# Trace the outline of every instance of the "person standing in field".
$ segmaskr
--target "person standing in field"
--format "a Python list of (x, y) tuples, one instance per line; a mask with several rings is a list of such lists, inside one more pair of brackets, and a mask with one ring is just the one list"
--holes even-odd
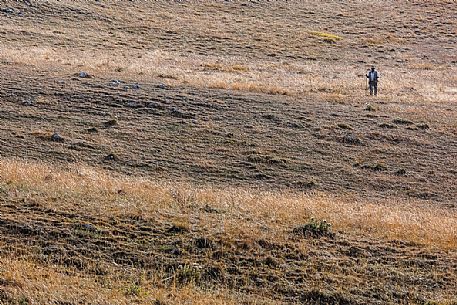
[(376, 71), (374, 66), (372, 66), (370, 72), (369, 70), (366, 76), (368, 80), (370, 92), (370, 95), (377, 95), (377, 85), (379, 77), (379, 73)]

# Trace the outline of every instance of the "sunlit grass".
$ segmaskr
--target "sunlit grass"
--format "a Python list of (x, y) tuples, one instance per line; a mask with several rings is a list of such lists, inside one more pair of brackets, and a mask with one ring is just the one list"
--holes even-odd
[(53, 209), (78, 209), (87, 214), (119, 216), (140, 215), (145, 218), (154, 218), (166, 214), (176, 215), (176, 219), (187, 219), (194, 213), (207, 206), (223, 211), (223, 219), (201, 221), (198, 225), (204, 228), (210, 228), (230, 234), (236, 232), (246, 237), (255, 237), (262, 232), (262, 228), (267, 227), (271, 229), (265, 237), (280, 240), (296, 226), (302, 224), (312, 217), (324, 219), (331, 223), (334, 229), (349, 235), (362, 235), (389, 240), (403, 240), (423, 244), (427, 246), (448, 249), (457, 247), (457, 215), (455, 211), (435, 206), (425, 205), (415, 201), (393, 200), (374, 202), (357, 200), (318, 193), (312, 195), (287, 191), (260, 191), (244, 188), (225, 188), (205, 187), (188, 184), (174, 184), (116, 175), (82, 165), (70, 165), (66, 171), (52, 168), (48, 165), (17, 160), (0, 160), (0, 182), (3, 188), (19, 191), (24, 196), (33, 196), (36, 202)]

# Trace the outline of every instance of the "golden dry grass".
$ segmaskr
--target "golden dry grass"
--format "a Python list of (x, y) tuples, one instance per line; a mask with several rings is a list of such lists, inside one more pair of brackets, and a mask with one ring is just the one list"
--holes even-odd
[[(163, 77), (163, 81), (171, 85), (188, 85), (203, 88), (213, 88), (272, 94), (285, 94), (297, 97), (305, 95), (320, 96), (320, 90), (340, 90), (348, 101), (365, 95), (365, 69), (373, 63), (378, 64), (381, 73), (380, 94), (389, 101), (399, 100), (414, 103), (421, 101), (429, 103), (449, 102), (455, 96), (448, 90), (456, 87), (455, 77), (455, 66), (422, 58), (420, 45), (412, 44), (410, 34), (399, 29), (394, 33), (379, 27), (374, 35), (366, 29), (357, 12), (365, 9), (362, 5), (351, 3), (354, 9), (341, 15), (353, 14), (344, 25), (346, 29), (361, 31), (359, 35), (342, 35), (337, 24), (323, 22), (322, 26), (330, 30), (311, 29), (307, 19), (298, 15), (293, 18), (284, 12), (295, 9), (299, 12), (313, 9), (324, 15), (337, 13), (330, 4), (300, 3), (269, 8), (260, 6), (252, 12), (262, 17), (253, 19), (249, 14), (245, 16), (236, 14), (236, 10), (219, 3), (175, 6), (173, 11), (165, 2), (133, 4), (127, 7), (109, 6), (98, 7), (83, 1), (72, 1), (71, 6), (82, 11), (89, 11), (112, 18), (117, 24), (99, 23), (96, 28), (87, 23), (57, 20), (55, 27), (27, 20), (21, 23), (5, 22), (0, 28), (14, 36), (21, 32), (30, 34), (26, 41), (22, 39), (7, 39), (0, 50), (0, 61), (26, 65), (60, 73), (72, 74), (83, 69), (97, 76), (125, 78), (147, 81)], [(412, 10), (406, 17), (411, 18), (411, 22), (429, 25), (427, 20), (414, 18), (414, 14), (421, 14), (406, 5), (404, 9)], [(377, 16), (386, 27), (395, 22), (388, 13)], [(331, 48), (327, 43), (320, 44), (319, 40), (337, 41), (337, 46)], [(93, 45), (95, 41), (104, 45), (103, 52)], [(134, 13), (138, 19), (134, 21), (128, 19), (128, 13)], [(157, 34), (151, 36), (150, 29), (161, 29)], [(435, 36), (438, 29), (430, 28), (429, 32)], [(363, 50), (365, 45), (369, 46), (370, 56)], [(407, 52), (399, 51), (404, 48), (413, 49)], [(58, 7), (59, 2), (49, 1)], [(420, 66), (426, 69), (409, 69)], [(408, 88), (415, 88), (413, 95)], [(356, 59), (367, 63), (355, 63)]]
[[(83, 70), (95, 76), (133, 79), (147, 81), (161, 77), (166, 84), (176, 86), (184, 84), (201, 88), (225, 89), (247, 92), (287, 95), (295, 97), (312, 96), (322, 99), (322, 91), (340, 91), (348, 102), (365, 95), (366, 80), (363, 67), (350, 66), (313, 62), (272, 63), (262, 60), (247, 63), (247, 59), (236, 59), (224, 58), (222, 63), (214, 64), (218, 57), (196, 55), (183, 57), (180, 53), (157, 50), (144, 52), (125, 51), (119, 56), (119, 50), (101, 52), (95, 51), (80, 52), (44, 47), (33, 47), (26, 50), (3, 47), (0, 54), (1, 59), (21, 65), (29, 65), (42, 69), (48, 69), (68, 74)], [(380, 67), (381, 77), (379, 89), (383, 99), (391, 101), (398, 100), (409, 103), (425, 102), (432, 103), (449, 102), (453, 97), (452, 89), (457, 85), (452, 79), (453, 69), (444, 70), (436, 65), (421, 63), (417, 64), (411, 63), (411, 71), (402, 71), (389, 67)], [(414, 87), (414, 93), (408, 90)]]
[[(49, 211), (77, 213), (98, 219), (105, 217), (139, 219), (170, 223), (189, 232), (202, 232), (229, 243), (240, 242), (255, 244), (258, 239), (280, 244), (289, 239), (292, 229), (309, 222), (311, 217), (331, 223), (333, 231), (356, 243), (362, 243), (366, 240), (376, 240), (382, 243), (392, 241), (417, 243), (425, 249), (444, 251), (455, 250), (457, 246), (457, 211), (421, 204), (413, 201), (365, 202), (351, 198), (336, 197), (318, 193), (310, 195), (286, 191), (273, 191), (269, 192), (243, 188), (222, 188), (156, 181), (120, 175), (79, 164), (57, 167), (50, 164), (14, 159), (1, 159), (0, 164), (0, 190), (3, 197), (17, 205), (30, 202)], [(277, 304), (273, 300), (244, 294), (238, 295), (234, 290), (205, 290), (191, 282), (184, 285), (163, 285), (164, 274), (158, 269), (153, 277), (142, 275), (145, 271), (135, 267), (120, 269), (114, 265), (105, 268), (106, 275), (95, 277), (89, 273), (75, 268), (36, 262), (32, 253), (23, 253), (21, 257), (13, 258), (0, 255), (0, 284), (7, 288), (3, 290), (3, 299), (30, 304), (49, 304), (60, 301), (105, 304), (189, 304), (238, 304), (242, 301), (246, 304)], [(204, 208), (218, 211), (210, 217), (201, 213)], [(310, 246), (306, 242), (299, 242), (298, 247), (304, 251)], [(323, 289), (322, 283), (314, 283), (318, 289)], [(440, 299), (450, 300), (447, 294)], [(191, 258), (188, 262), (192, 269), (193, 263)]]
[(16, 300), (20, 304), (53, 304), (61, 302), (92, 304), (184, 304), (208, 305), (213, 304), (223, 305), (236, 304), (236, 300), (226, 292), (222, 291), (205, 292), (191, 285), (179, 288), (168, 287), (164, 288), (157, 287), (155, 283), (150, 283), (143, 280), (138, 283), (125, 281), (116, 277), (105, 277), (101, 280), (67, 269), (60, 268), (56, 266), (45, 266), (25, 260), (16, 260), (0, 256), (0, 276), (2, 284), (9, 287), (7, 294)]
[[(366, 3), (348, 2), (341, 7), (332, 2), (299, 1), (246, 7), (236, 2), (234, 8), (223, 2), (202, 3), (157, 1), (133, 2), (129, 5), (94, 4), (86, 1), (52, 1), (38, 3), (33, 13), (21, 4), (5, 1), (5, 5), (19, 5), (25, 17), (0, 15), (0, 63), (27, 70), (32, 74), (44, 72), (50, 78), (67, 78), (82, 70), (101, 79), (121, 79), (143, 83), (159, 81), (171, 86), (183, 86), (187, 88), (236, 90), (240, 93), (285, 95), (297, 102), (304, 96), (318, 103), (331, 102), (349, 106), (365, 103), (366, 93), (365, 69), (374, 62), (381, 72), (379, 106), (373, 109), (382, 116), (382, 112), (427, 122), (436, 130), (457, 131), (455, 114), (449, 111), (455, 98), (457, 85), (456, 67), (450, 63), (455, 21), (452, 7), (444, 1), (393, 4), (391, 9), (385, 11), (383, 3), (371, 2), (373, 12), (366, 12)], [(368, 240), (385, 244), (392, 240), (417, 244), (422, 249), (453, 253), (457, 246), (457, 211), (429, 202), (392, 198), (380, 200), (317, 192), (307, 194), (289, 190), (268, 191), (251, 188), (177, 183), (122, 175), (81, 164), (55, 165), (43, 162), (2, 158), (0, 162), (0, 196), (7, 205), (19, 205), (31, 202), (50, 211), (80, 213), (98, 219), (103, 217), (143, 219), (172, 224), (191, 232), (206, 232), (207, 236), (229, 241), (243, 241), (252, 245), (260, 239), (279, 243), (289, 238), (292, 230), (313, 218), (330, 222), (333, 231), (358, 246)], [(181, 287), (161, 285), (159, 278), (139, 281), (142, 270), (125, 269), (121, 277), (117, 269), (105, 277), (92, 277), (80, 270), (35, 261), (29, 252), (21, 258), (4, 256), (0, 253), (0, 301), (11, 296), (16, 303), (44, 304), (62, 302), (102, 304), (212, 304), (263, 304), (262, 298), (239, 296), (234, 291), (216, 290), (206, 291), (191, 283)], [(332, 265), (317, 276), (329, 273), (331, 286), (340, 288), (339, 274), (332, 274), (339, 266)], [(48, 138), (54, 127), (32, 128), (30, 135), (43, 140)], [(413, 265), (411, 275), (408, 280), (421, 276), (420, 268)], [(214, 161), (202, 159), (194, 162), (209, 169)], [(436, 299), (450, 300), (452, 293), (440, 292)], [(35, 104), (42, 106), (53, 101), (38, 97)], [(388, 277), (399, 278), (398, 269), (393, 268)], [(320, 281), (310, 283), (320, 289), (328, 284)], [(201, 214), (203, 209), (218, 211), (210, 216)], [(431, 274), (438, 283), (443, 273)], [(299, 247), (308, 248), (308, 243), (298, 240)], [(356, 290), (359, 279), (349, 279)], [(441, 19), (432, 24), (426, 16)], [(217, 123), (204, 122), (210, 130)], [(412, 284), (408, 292), (421, 288)], [(109, 139), (100, 139), (109, 148)], [(374, 12), (379, 20), (372, 22)], [(0, 241), (2, 249), (9, 246)]]
[[(351, 198), (337, 197), (319, 193), (311, 195), (284, 191), (276, 191), (268, 192), (242, 188), (219, 189), (215, 187), (196, 187), (189, 184), (172, 184), (138, 178), (119, 176), (82, 165), (69, 165), (66, 170), (51, 168), (48, 164), (14, 160), (0, 160), (0, 176), (2, 182), (15, 187), (43, 205), (53, 209), (77, 209), (89, 214), (118, 216), (137, 215), (145, 218), (170, 217), (176, 221), (221, 233), (249, 238), (263, 238), (281, 240), (294, 227), (307, 222), (310, 218), (325, 219), (332, 224), (334, 229), (350, 235), (380, 238), (386, 240), (400, 240), (413, 242), (444, 249), (455, 249), (457, 245), (457, 214), (454, 210), (428, 205), (413, 201), (391, 200), (384, 202), (365, 202)], [(203, 220), (193, 223), (196, 213), (205, 205), (224, 211), (223, 215), (214, 222), (207, 223)], [(118, 196), (121, 189), (125, 196)]]

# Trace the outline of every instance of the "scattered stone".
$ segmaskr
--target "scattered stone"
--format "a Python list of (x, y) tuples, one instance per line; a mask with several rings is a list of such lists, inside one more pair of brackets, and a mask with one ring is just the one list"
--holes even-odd
[(339, 128), (348, 130), (352, 130), (352, 127), (344, 123), (338, 123), (337, 125)]
[(203, 209), (202, 210), (207, 213), (219, 213), (219, 210), (212, 207), (207, 204), (203, 207)]
[(139, 108), (143, 107), (141, 103), (134, 101), (130, 101), (126, 103), (126, 106), (130, 108)]
[(406, 174), (406, 170), (404, 169), (400, 169), (396, 171), (395, 174), (395, 175), (400, 176), (405, 176)]
[(347, 134), (343, 137), (342, 142), (347, 144), (356, 145), (360, 145), (361, 143), (361, 141), (358, 136), (352, 133), (348, 133), (350, 134)]
[(109, 120), (103, 123), (105, 127), (109, 128), (110, 127), (117, 126), (118, 124), (117, 120), (116, 119), (113, 119)]
[(174, 225), (170, 227), (167, 231), (168, 233), (177, 234), (185, 233), (189, 231), (189, 229), (185, 226), (181, 224), (174, 224)]
[(167, 246), (163, 248), (163, 250), (166, 254), (167, 253), (177, 256), (181, 255), (182, 253), (181, 249), (178, 246), (174, 245), (170, 245), (172, 246)]
[(158, 85), (158, 88), (161, 89), (167, 89), (167, 86), (164, 84), (162, 83)]
[(96, 227), (93, 225), (89, 223), (85, 223), (80, 225), (81, 229), (91, 232), (96, 232), (98, 231)]
[(309, 189), (313, 188), (317, 186), (317, 184), (315, 181), (309, 180), (311, 181), (295, 181), (291, 183), (288, 183), (289, 186), (294, 188), (301, 189)]
[(118, 159), (116, 155), (112, 153), (107, 155), (104, 158), (105, 161), (117, 161)]
[(300, 124), (295, 122), (288, 122), (287, 121), (286, 126), (291, 128), (298, 129), (303, 128), (303, 125)]
[(383, 164), (379, 163), (376, 163), (372, 164), (365, 164), (360, 167), (363, 169), (368, 169), (377, 172), (386, 170), (388, 168)]
[(420, 123), (422, 124), (418, 124), (417, 127), (418, 128), (424, 130), (430, 129), (429, 125), (425, 123)]
[(93, 77), (86, 72), (82, 71), (83, 72), (80, 72), (76, 75), (80, 78), (91, 78)]
[(92, 133), (98, 133), (98, 129), (95, 127), (91, 127), (93, 128), (89, 128), (88, 127), (87, 132)]
[(262, 173), (258, 173), (253, 177), (257, 180), (266, 180), (270, 178), (268, 175)]
[(34, 106), (35, 104), (35, 99), (31, 97), (27, 97), (29, 98), (25, 98), (22, 102), (22, 105), (27, 106)]
[(127, 85), (126, 85), (123, 87), (124, 91), (132, 90), (136, 90), (141, 89), (140, 85), (137, 83), (133, 83), (135, 84)]
[(282, 120), (277, 116), (274, 114), (264, 114), (266, 115), (262, 115), (262, 118), (276, 122), (278, 122)]
[(347, 255), (347, 256), (356, 258), (359, 257), (365, 257), (370, 255), (366, 253), (366, 251), (361, 248), (353, 246), (352, 246), (348, 249), (342, 252)]
[(394, 124), (403, 125), (410, 125), (414, 124), (413, 122), (406, 119), (398, 118), (394, 119), (393, 122)]
[(389, 129), (393, 129), (397, 128), (396, 126), (388, 123), (381, 123), (379, 126), (379, 127)]
[(119, 80), (111, 80), (109, 84), (109, 86), (117, 87), (118, 86), (122, 84), (123, 83), (124, 83), (123, 81)]
[(51, 141), (56, 142), (60, 142), (60, 143), (64, 142), (64, 138), (57, 133), (54, 133), (51, 137)]
[(6, 14), (14, 14), (15, 12), (16, 11), (12, 8), (6, 7), (8, 8), (1, 8), (0, 11)]
[(159, 110), (164, 110), (166, 109), (165, 105), (162, 104), (162, 103), (154, 101), (150, 101), (145, 104), (145, 106), (149, 108), (153, 108)]
[(195, 114), (191, 113), (185, 113), (180, 110), (176, 108), (172, 108), (170, 111), (171, 115), (174, 117), (185, 119), (195, 119)]

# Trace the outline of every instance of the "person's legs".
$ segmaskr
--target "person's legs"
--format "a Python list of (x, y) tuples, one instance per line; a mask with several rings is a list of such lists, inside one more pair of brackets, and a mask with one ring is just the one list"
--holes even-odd
[(374, 90), (373, 86), (373, 82), (369, 82), (370, 95), (373, 95), (373, 88)]
[(374, 82), (373, 86), (374, 88), (374, 95), (377, 96), (377, 82)]

